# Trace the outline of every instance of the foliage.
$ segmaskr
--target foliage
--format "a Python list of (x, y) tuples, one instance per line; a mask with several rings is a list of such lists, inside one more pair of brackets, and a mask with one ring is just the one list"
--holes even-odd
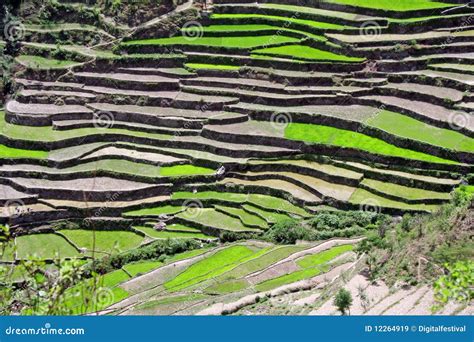
[(454, 301), (464, 303), (468, 303), (474, 299), (474, 261), (470, 260), (465, 261), (460, 261), (453, 264), (445, 264), (448, 274), (441, 277), (434, 283), (435, 299), (441, 304), (445, 304), (450, 301)]
[(353, 300), (351, 294), (348, 290), (341, 288), (336, 295), (334, 300), (334, 304), (341, 313), (343, 315), (345, 315), (349, 310)]
[(474, 194), (468, 190), (468, 186), (465, 185), (461, 185), (461, 186), (455, 189), (452, 193), (452, 201), (455, 206), (463, 206), (467, 205), (472, 202), (474, 198)]
[(309, 240), (309, 234), (308, 230), (304, 228), (298, 220), (292, 219), (286, 219), (288, 220), (281, 221), (272, 226), (265, 234), (266, 238), (277, 243), (284, 244), (294, 244), (298, 240)]
[[(69, 297), (67, 292), (69, 288), (83, 279), (85, 275), (82, 267), (82, 262), (78, 259), (66, 260), (54, 259), (52, 264), (48, 264), (44, 261), (30, 257), (13, 264), (0, 266), (0, 315), (18, 314), (27, 315), (62, 315), (71, 314), (71, 308), (68, 304)], [(93, 281), (89, 282), (81, 302), (93, 303), (97, 298), (97, 292), (101, 290), (100, 279), (93, 277)], [(13, 240), (8, 226), (1, 226), (0, 255), (2, 257), (6, 248)]]
[(284, 244), (292, 244), (299, 240), (306, 240), (310, 241), (325, 240), (336, 237), (345, 237), (362, 236), (369, 230), (380, 229), (390, 220), (389, 216), (375, 213), (359, 211), (350, 211), (344, 212), (328, 211), (326, 212), (320, 212), (307, 221), (292, 219), (288, 219), (280, 220), (275, 224), (265, 233), (264, 237), (272, 242)]
[(254, 239), (258, 237), (256, 233), (243, 233), (231, 231), (226, 231), (224, 230), (220, 232), (219, 238), (222, 243), (230, 242), (234, 242), (244, 240)]
[(458, 261), (468, 260), (474, 258), (474, 245), (472, 241), (472, 221), (474, 217), (474, 212), (471, 207), (472, 195), (464, 185), (452, 191), (452, 199), (450, 203), (440, 207), (435, 213), (427, 214), (405, 215), (400, 222), (385, 225), (384, 234), (381, 234), (381, 230), (367, 232), (367, 238), (358, 245), (355, 252), (366, 255), (367, 270), (371, 279), (382, 278), (390, 285), (400, 280), (413, 285), (422, 282), (431, 282), (438, 278), (443, 271), (442, 264), (452, 264)]
[(335, 211), (333, 212), (321, 212), (316, 214), (309, 222), (313, 228), (320, 230), (325, 230), (340, 229), (357, 226), (360, 227), (367, 228), (372, 225), (385, 220), (387, 216), (367, 211), (351, 211), (339, 212)]
[(158, 259), (163, 256), (172, 255), (190, 250), (196, 249), (202, 247), (202, 243), (191, 239), (167, 239), (165, 240), (158, 240), (144, 246), (139, 247), (139, 248), (105, 257), (100, 260), (97, 260), (87, 266), (87, 270), (90, 272), (96, 272), (100, 274), (104, 274), (123, 267), (124, 265), (135, 261), (146, 260), (151, 260)]

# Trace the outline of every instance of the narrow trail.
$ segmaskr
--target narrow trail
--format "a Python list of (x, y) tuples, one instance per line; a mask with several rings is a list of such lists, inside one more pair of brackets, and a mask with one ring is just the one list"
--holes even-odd
[(186, 10), (192, 7), (194, 3), (194, 0), (190, 0), (178, 6), (173, 10), (169, 12), (162, 16), (157, 17), (131, 29), (131, 32), (126, 36), (129, 37), (133, 36), (136, 31), (140, 30), (145, 29), (156, 25), (170, 17), (176, 14)]

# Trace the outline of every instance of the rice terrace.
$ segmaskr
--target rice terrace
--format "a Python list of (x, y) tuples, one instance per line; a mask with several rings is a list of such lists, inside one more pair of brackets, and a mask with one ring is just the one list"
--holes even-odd
[(472, 315), (474, 311), (474, 56), (474, 4), (461, 0), (148, 0), (24, 0), (2, 4), (2, 100), (0, 112), (0, 315)]

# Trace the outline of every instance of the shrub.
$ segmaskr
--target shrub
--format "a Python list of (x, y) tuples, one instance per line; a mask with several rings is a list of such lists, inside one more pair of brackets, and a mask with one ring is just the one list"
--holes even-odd
[(376, 213), (361, 211), (348, 211), (346, 212), (323, 212), (316, 214), (314, 218), (309, 221), (310, 225), (315, 228), (320, 229), (328, 230), (337, 229), (341, 229), (356, 226), (365, 228), (377, 222), (381, 222), (384, 216)]
[(461, 186), (455, 189), (452, 193), (452, 201), (455, 206), (460, 207), (465, 206), (470, 203), (473, 199), (473, 194), (469, 192), (467, 186), (463, 185), (461, 185)]
[(448, 274), (441, 277), (434, 283), (435, 299), (440, 303), (445, 304), (450, 301), (454, 301), (462, 303), (470, 303), (474, 298), (474, 290), (472, 286), (474, 282), (474, 262), (470, 260), (468, 261), (461, 261), (451, 265), (447, 264), (444, 266), (448, 269)]
[(194, 249), (201, 248), (202, 246), (201, 242), (190, 239), (168, 239), (166, 240), (157, 240), (145, 246), (121, 253), (106, 257), (100, 260), (96, 260), (90, 264), (86, 268), (89, 274), (94, 271), (100, 274), (104, 274), (120, 268), (124, 265), (135, 261), (155, 259), (160, 260), (161, 255), (172, 255)]
[(230, 231), (224, 231), (220, 234), (219, 238), (222, 243), (229, 242), (233, 242), (243, 240), (253, 239), (257, 237), (256, 234), (252, 233), (242, 233)]
[(407, 213), (407, 214), (404, 215), (400, 224), (402, 230), (403, 229), (405, 231), (409, 231), (410, 229), (410, 225), (411, 215)]
[(289, 219), (287, 220), (281, 221), (272, 226), (266, 233), (265, 236), (268, 239), (276, 243), (287, 244), (294, 244), (298, 240), (309, 240), (310, 236), (309, 232), (304, 228), (298, 220)]
[(348, 290), (341, 288), (336, 295), (335, 299), (334, 300), (334, 304), (341, 313), (343, 315), (350, 311), (349, 310), (353, 300), (351, 294)]

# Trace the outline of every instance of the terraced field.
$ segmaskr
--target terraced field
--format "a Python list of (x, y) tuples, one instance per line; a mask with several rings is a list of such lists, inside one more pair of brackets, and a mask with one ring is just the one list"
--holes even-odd
[[(0, 111), (0, 181), (1, 223), (10, 225), (15, 239), (1, 258), (8, 263), (34, 256), (49, 262), (55, 258), (79, 258), (88, 261), (174, 239), (198, 241), (204, 248), (160, 259), (134, 261), (104, 275), (106, 286), (114, 295), (114, 302), (84, 311), (108, 310), (115, 314), (223, 314), (236, 312), (244, 305), (238, 300), (257, 301), (260, 295), (327, 285), (325, 275), (338, 275), (352, 268), (358, 259), (352, 250), (366, 233), (359, 227), (342, 227), (315, 232), (318, 241), (279, 245), (255, 240), (264, 236), (277, 223), (292, 220), (310, 220), (316, 213), (352, 210), (393, 216), (434, 212), (451, 199), (450, 193), (474, 172), (474, 68), (474, 34), (470, 22), (474, 10), (451, 2), (422, 0), (337, 0), (309, 1), (305, 7), (294, 1), (214, 0), (205, 10), (195, 1), (183, 3), (174, 14), (188, 18), (163, 34), (162, 18), (155, 18), (132, 28), (103, 20), (99, 26), (79, 22), (80, 6), (61, 0), (51, 26), (26, 21), (15, 62), (12, 91)], [(81, 283), (70, 291), (80, 291)]]

